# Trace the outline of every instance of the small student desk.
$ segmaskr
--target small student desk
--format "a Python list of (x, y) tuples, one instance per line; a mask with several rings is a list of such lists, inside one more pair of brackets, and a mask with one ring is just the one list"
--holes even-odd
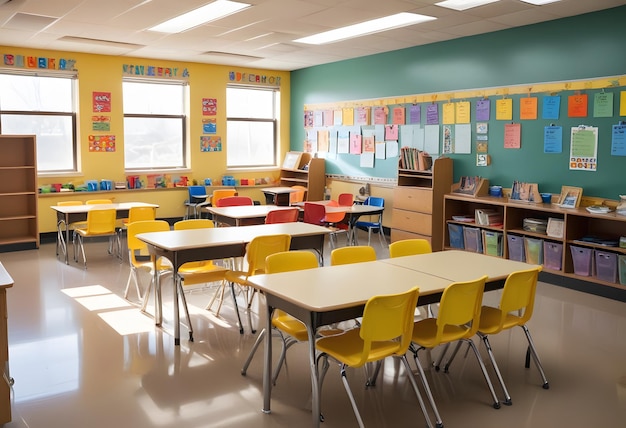
[[(319, 427), (320, 397), (314, 335), (319, 327), (361, 316), (364, 306), (368, 299), (376, 295), (400, 293), (418, 285), (420, 292), (418, 306), (439, 301), (445, 288), (453, 282), (472, 280), (487, 274), (488, 290), (502, 287), (507, 276), (514, 271), (531, 268), (529, 264), (466, 251), (443, 251), (435, 253), (362, 263), (326, 267), (251, 277), (250, 282), (265, 295), (267, 304), (266, 331), (271, 332), (271, 320), (274, 309), (280, 309), (299, 319), (307, 326), (312, 389), (312, 419), (314, 427)], [(272, 366), (272, 334), (266, 334), (263, 382), (263, 412), (270, 414)]]
[[(325, 235), (330, 232), (324, 227), (299, 222), (289, 223), (201, 229), (164, 231), (139, 234), (137, 238), (145, 242), (151, 255), (155, 256), (155, 264), (158, 257), (165, 257), (173, 264), (173, 272), (177, 272), (182, 264), (192, 261), (211, 260), (245, 256), (246, 244), (257, 236), (280, 234), (287, 234), (292, 237), (290, 249), (315, 249), (318, 253), (323, 254), (324, 241)], [(160, 326), (162, 320), (162, 304), (158, 271), (154, 268), (155, 294), (155, 323)], [(180, 327), (178, 301), (178, 284), (174, 284), (173, 296), (174, 305), (175, 345), (180, 345)], [(176, 276), (176, 281), (180, 281), (180, 277)]]
[(236, 226), (260, 224), (264, 224), (266, 216), (270, 211), (290, 209), (293, 207), (286, 206), (264, 205), (249, 205), (245, 206), (217, 207), (206, 207), (206, 210), (213, 215), (213, 219), (218, 223), (228, 224), (232, 226)]
[(289, 202), (290, 193), (297, 190), (290, 187), (268, 187), (261, 190), (265, 195), (267, 205), (288, 206), (290, 205)]

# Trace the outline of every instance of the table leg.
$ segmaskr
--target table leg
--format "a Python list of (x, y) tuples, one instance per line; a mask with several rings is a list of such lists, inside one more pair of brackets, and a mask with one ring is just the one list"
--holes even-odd
[(174, 279), (173, 283), (174, 287), (173, 294), (174, 316), (174, 332), (175, 346), (180, 346), (180, 331), (179, 308), (179, 304), (178, 300), (179, 298), (178, 293), (180, 277), (175, 270), (174, 275)]
[(264, 360), (263, 383), (263, 395), (264, 399), (262, 412), (266, 414), (271, 413), (271, 392), (272, 384), (271, 386), (272, 372), (272, 328), (271, 321), (273, 314), (274, 308), (267, 304), (267, 309), (265, 331), (265, 345)]
[(311, 320), (307, 325), (307, 331), (308, 335), (310, 367), (311, 375), (312, 399), (312, 417), (313, 427), (317, 427), (319, 428), (320, 424), (321, 411), (320, 400), (319, 379), (319, 375), (316, 357), (315, 338), (315, 329)]
[[(162, 324), (162, 301), (161, 286), (160, 277), (159, 273), (157, 269), (157, 257), (153, 256), (154, 260), (153, 262), (154, 280), (154, 287), (155, 317), (155, 324), (159, 326)], [(145, 297), (148, 298), (148, 296)]]

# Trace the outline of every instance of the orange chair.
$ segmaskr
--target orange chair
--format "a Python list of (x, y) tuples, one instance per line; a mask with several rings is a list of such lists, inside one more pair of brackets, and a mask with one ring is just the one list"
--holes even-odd
[(269, 211), (267, 215), (265, 220), (265, 224), (273, 224), (282, 223), (297, 222), (299, 215), (299, 209), (294, 207), (295, 208), (284, 209), (280, 209)]
[[(349, 226), (344, 220), (346, 214), (344, 210), (343, 212), (325, 212), (325, 216), (323, 220), (324, 224), (330, 231), (329, 238), (331, 249), (337, 248), (337, 236), (342, 233), (348, 233)], [(326, 207), (339, 207), (339, 202), (330, 200)]]
[(293, 191), (289, 194), (289, 204), (292, 205), (299, 202), (304, 202), (307, 189), (307, 187), (297, 185), (290, 187), (295, 190)]
[(244, 206), (254, 205), (252, 198), (245, 196), (227, 196), (217, 200), (214, 206), (219, 207)]
[(217, 204), (220, 199), (226, 197), (236, 196), (237, 194), (236, 190), (234, 189), (217, 189), (219, 190), (214, 190), (211, 197), (211, 205), (214, 206), (218, 206)]

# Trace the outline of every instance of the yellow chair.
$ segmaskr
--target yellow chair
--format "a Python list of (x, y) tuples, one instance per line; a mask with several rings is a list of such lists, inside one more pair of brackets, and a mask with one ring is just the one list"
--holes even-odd
[[(215, 315), (219, 315), (219, 312), (223, 298), (225, 286), (224, 282), (227, 269), (220, 266), (215, 265), (211, 259), (204, 261), (195, 261), (184, 263), (178, 270), (178, 276), (181, 280), (178, 282), (179, 292), (188, 323), (189, 332), (191, 341), (193, 341), (193, 331), (190, 318), (183, 287), (198, 284), (221, 281), (220, 289), (215, 293), (207, 309), (211, 307), (216, 295), (221, 294), (221, 300)], [(210, 228), (214, 227), (212, 220), (206, 219), (190, 219), (178, 221), (174, 225), (174, 230), (184, 230)]]
[[(57, 236), (56, 255), (59, 256), (59, 248), (63, 248), (63, 254), (67, 254), (67, 244), (65, 241), (65, 232), (68, 228), (73, 229), (76, 225), (80, 223), (85, 224), (85, 222), (77, 222), (69, 224), (70, 225), (66, 224), (65, 220), (62, 219), (57, 222)], [(82, 201), (61, 201), (57, 203), (57, 206), (75, 206), (82, 205)]]
[[(94, 199), (90, 200), (86, 200), (85, 205), (94, 205), (111, 204), (113, 203), (111, 199)], [(86, 228), (87, 222), (85, 221), (74, 222), (73, 224), (75, 228)]]
[(136, 206), (129, 209), (129, 214), (128, 218), (121, 219), (121, 220), (118, 224), (118, 230), (120, 242), (122, 238), (123, 232), (127, 229), (129, 224), (135, 222), (139, 221), (143, 221), (156, 220), (156, 207)]
[(247, 308), (248, 322), (252, 333), (256, 332), (252, 325), (251, 313), (251, 307), (253, 298), (257, 290), (251, 287), (248, 278), (253, 275), (258, 274), (265, 273), (266, 259), (269, 255), (280, 252), (288, 251), (290, 246), (291, 236), (287, 234), (278, 234), (274, 235), (268, 235), (258, 236), (252, 239), (247, 248), (245, 257), (249, 268), (245, 271), (231, 270), (226, 272), (225, 279), (230, 283), (232, 295), (239, 324), (241, 335), (244, 331), (239, 312), (237, 302), (234, 285), (237, 284), (244, 289)]
[(85, 228), (75, 228), (73, 233), (74, 259), (78, 263), (78, 257), (76, 247), (78, 245), (83, 259), (85, 270), (87, 266), (84, 245), (84, 238), (91, 238), (109, 237), (109, 254), (114, 255), (116, 248), (119, 254), (120, 249), (119, 236), (116, 229), (116, 209), (94, 209), (87, 212), (87, 223)]
[(373, 247), (369, 246), (348, 246), (335, 249), (331, 251), (331, 265), (338, 265), (371, 261), (376, 261), (376, 253)]
[(428, 240), (424, 239), (406, 239), (393, 242), (389, 245), (390, 256), (391, 258), (412, 255), (431, 253), (432, 249), (430, 244)]
[(305, 199), (307, 188), (303, 186), (297, 185), (290, 187), (294, 190), (293, 191), (289, 193), (289, 205), (294, 205), (294, 204), (299, 202), (303, 202)]
[(429, 427), (431, 423), (426, 408), (406, 356), (411, 340), (411, 334), (413, 327), (413, 313), (417, 302), (419, 289), (415, 287), (406, 292), (394, 295), (376, 296), (369, 299), (365, 306), (361, 327), (349, 330), (342, 334), (338, 335), (320, 338), (316, 343), (316, 348), (320, 353), (317, 358), (319, 368), (319, 361), (323, 360), (322, 371), (320, 375), (320, 392), (322, 388), (322, 383), (328, 368), (328, 357), (340, 363), (340, 373), (343, 385), (348, 395), (360, 428), (364, 425), (347, 379), (346, 371), (347, 367), (357, 368), (371, 362), (379, 362), (388, 357), (400, 358), (404, 364), (408, 376), (418, 400), (419, 404)]
[[(282, 350), (274, 374), (272, 381), (275, 384), (285, 358), (287, 350), (294, 344), (300, 342), (308, 340), (308, 335), (306, 327), (302, 322), (281, 310), (277, 309), (273, 312), (272, 325), (273, 331), (277, 332), (280, 336), (282, 341)], [(319, 267), (317, 257), (313, 252), (302, 250), (300, 251), (288, 251), (276, 253), (268, 256), (266, 260), (265, 273), (269, 274), (315, 268)], [(249, 365), (257, 349), (262, 342), (267, 331), (263, 329), (258, 336), (242, 369), (241, 373), (245, 376)]]
[(512, 404), (511, 399), (503, 380), (487, 336), (492, 335), (519, 325), (525, 333), (528, 344), (526, 355), (525, 367), (529, 368), (531, 355), (541, 375), (543, 389), (549, 389), (549, 384), (535, 348), (530, 332), (526, 325), (532, 316), (538, 276), (543, 267), (539, 266), (528, 270), (513, 272), (508, 276), (504, 286), (498, 308), (487, 306), (482, 307), (478, 330), (478, 334), (481, 338), (487, 350), (490, 359), (505, 395), (504, 404)]
[(422, 366), (418, 357), (418, 352), (423, 349), (432, 349), (440, 345), (444, 345), (455, 342), (467, 342), (472, 348), (477, 359), (492, 396), (494, 408), (499, 408), (500, 404), (497, 398), (483, 362), (477, 348), (471, 339), (477, 331), (480, 317), (480, 311), (485, 282), (487, 275), (472, 281), (451, 283), (444, 291), (440, 301), (438, 316), (428, 318), (415, 322), (413, 330), (411, 349), (423, 385), (436, 418), (436, 424), (439, 428), (444, 425), (440, 416)]
[[(168, 222), (161, 220), (144, 220), (130, 223), (127, 228), (127, 247), (129, 255), (130, 271), (126, 287), (124, 293), (124, 298), (128, 299), (131, 283), (134, 283), (138, 298), (143, 301), (142, 309), (145, 310), (145, 306), (149, 297), (149, 293), (154, 282), (152, 282), (154, 265), (152, 256), (149, 260), (138, 259), (138, 257), (147, 255), (147, 246), (145, 242), (140, 240), (135, 236), (141, 233), (167, 231), (171, 229)], [(145, 294), (143, 294), (139, 285), (138, 272), (147, 270), (151, 275), (151, 281), (147, 289)], [(156, 267), (161, 275), (171, 271), (171, 264), (159, 260)]]

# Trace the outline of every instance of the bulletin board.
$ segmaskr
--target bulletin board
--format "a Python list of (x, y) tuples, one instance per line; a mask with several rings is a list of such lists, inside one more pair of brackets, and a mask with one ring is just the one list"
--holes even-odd
[[(451, 92), (407, 95), (397, 97), (312, 104), (304, 105), (304, 151), (316, 152), (326, 159), (327, 174), (372, 177), (390, 180), (397, 176), (398, 163), (404, 146), (426, 151), (434, 158), (444, 155), (464, 160), (455, 164), (455, 175), (481, 176), (489, 178), (491, 183), (510, 187), (513, 179), (538, 182), (540, 191), (557, 193), (563, 184), (585, 187), (585, 193), (601, 195), (603, 189), (589, 188), (589, 174), (608, 174), (623, 167), (626, 160), (626, 75), (577, 80), (528, 84), (513, 86), (475, 89)], [(523, 153), (524, 162), (511, 162), (516, 153)]]

